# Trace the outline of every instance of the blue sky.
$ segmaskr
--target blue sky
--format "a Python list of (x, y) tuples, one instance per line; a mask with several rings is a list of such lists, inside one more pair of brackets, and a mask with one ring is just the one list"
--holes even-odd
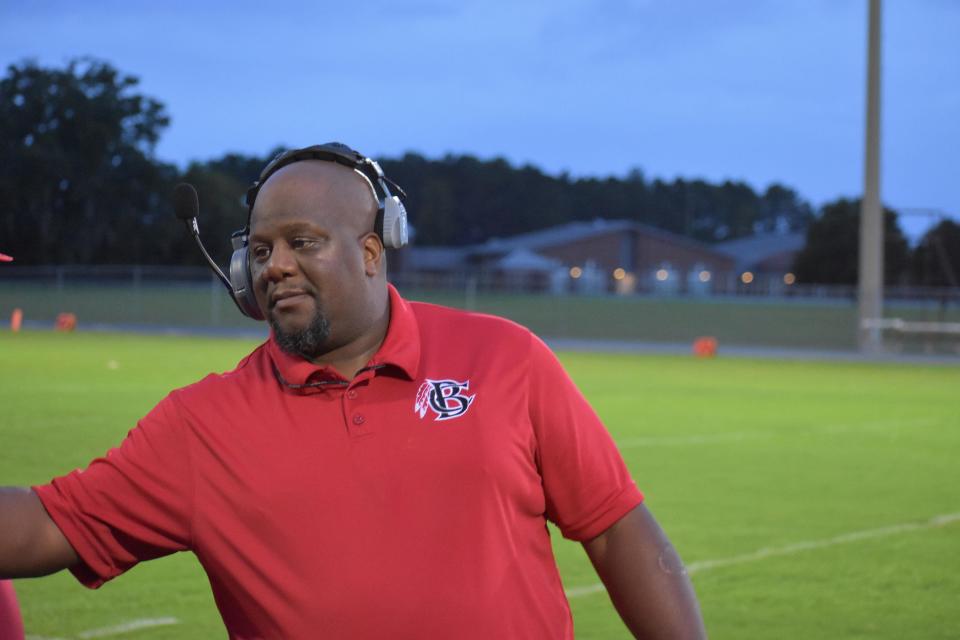
[[(759, 190), (776, 181), (792, 187), (815, 204), (862, 191), (867, 0), (620, 0), (515, 0), (316, 2), (84, 2), (0, 0), (0, 61), (4, 66), (28, 57), (56, 66), (73, 56), (93, 54), (142, 79), (141, 90), (165, 102), (174, 121), (156, 150), (159, 157), (180, 164), (233, 151), (261, 154), (279, 144), (294, 146), (339, 139), (373, 156), (396, 156), (410, 149), (434, 157), (448, 152), (495, 156), (575, 175), (621, 175), (638, 166), (649, 176), (745, 180)], [(960, 2), (953, 0), (884, 0), (883, 200), (893, 207), (929, 207), (960, 217)]]

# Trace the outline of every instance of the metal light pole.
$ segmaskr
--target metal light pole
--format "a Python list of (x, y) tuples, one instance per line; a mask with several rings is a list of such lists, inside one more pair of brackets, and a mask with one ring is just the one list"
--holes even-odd
[(858, 301), (859, 305), (859, 344), (861, 352), (876, 352), (882, 349), (881, 329), (874, 323), (882, 317), (883, 287), (883, 215), (880, 194), (880, 119), (881, 43), (881, 0), (869, 0), (868, 59), (864, 193), (862, 198), (859, 243)]

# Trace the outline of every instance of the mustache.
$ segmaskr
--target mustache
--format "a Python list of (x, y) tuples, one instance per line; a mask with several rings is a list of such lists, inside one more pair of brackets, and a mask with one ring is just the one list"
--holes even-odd
[(309, 287), (290, 287), (279, 292), (275, 291), (268, 294), (267, 303), (269, 308), (272, 310), (279, 301), (287, 297), (291, 297), (295, 295), (306, 295), (316, 299), (315, 291)]

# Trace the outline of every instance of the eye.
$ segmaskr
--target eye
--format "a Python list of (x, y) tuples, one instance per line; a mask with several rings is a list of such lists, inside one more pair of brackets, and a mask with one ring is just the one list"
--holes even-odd
[(269, 258), (270, 254), (270, 248), (265, 245), (257, 245), (250, 248), (252, 258), (257, 262), (261, 262), (265, 261)]
[(296, 237), (291, 242), (291, 248), (299, 250), (307, 250), (316, 248), (319, 244), (318, 239), (307, 237)]

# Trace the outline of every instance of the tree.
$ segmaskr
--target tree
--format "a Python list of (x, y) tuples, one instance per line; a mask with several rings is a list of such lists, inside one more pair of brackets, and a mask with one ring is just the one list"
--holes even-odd
[[(799, 282), (822, 284), (856, 284), (858, 276), (860, 200), (840, 199), (823, 206), (819, 215), (808, 227), (805, 246), (797, 256), (793, 268)], [(884, 279), (887, 284), (895, 284), (902, 281), (908, 261), (908, 244), (898, 224), (896, 213), (888, 209), (884, 209)]]
[(84, 58), (70, 61), (64, 69), (44, 68), (31, 61), (9, 66), (0, 83), (0, 241), (23, 263), (143, 262), (154, 253), (145, 249), (160, 212), (169, 208), (168, 196), (176, 170), (153, 160), (153, 149), (169, 119), (161, 102), (137, 93), (138, 78), (122, 74), (105, 62)]
[[(229, 233), (243, 225), (246, 213), (240, 199), (272, 154), (262, 157), (231, 154), (190, 166), (181, 178), (176, 167), (155, 160), (153, 149), (170, 120), (162, 103), (137, 92), (138, 78), (120, 73), (106, 62), (83, 58), (70, 61), (65, 68), (46, 68), (29, 61), (10, 66), (0, 82), (0, 244), (22, 263), (129, 263), (196, 264), (195, 253), (171, 215), (171, 190), (180, 178), (195, 183), (200, 194), (203, 235), (221, 263), (229, 257)], [(530, 165), (515, 167), (503, 158), (484, 160), (467, 155), (451, 155), (435, 160), (409, 154), (382, 163), (387, 173), (408, 191), (411, 219), (419, 245), (464, 245), (567, 223), (601, 218), (633, 220), (706, 241), (734, 238), (769, 229), (802, 229), (811, 208), (789, 188), (773, 185), (761, 196), (743, 181), (711, 184), (703, 180), (648, 181), (637, 168), (623, 176), (571, 178), (568, 174), (549, 175)]]
[(911, 274), (913, 282), (920, 285), (960, 287), (960, 224), (945, 218), (934, 227), (928, 230), (920, 241), (911, 258)]
[[(212, 257), (222, 265), (227, 264), (232, 254), (232, 246), (229, 239), (233, 232), (243, 228), (247, 220), (247, 209), (241, 199), (252, 182), (217, 168), (220, 161), (212, 161), (208, 163), (192, 163), (183, 175), (181, 179), (194, 185), (197, 190), (200, 207), (199, 225), (204, 242)], [(200, 264), (198, 255), (191, 242), (185, 236), (181, 236), (184, 245), (189, 245), (190, 251), (178, 257), (177, 261), (189, 265)]]
[(568, 175), (551, 176), (532, 166), (513, 167), (504, 159), (483, 160), (470, 156), (449, 155), (437, 161), (415, 154), (408, 154), (399, 159), (382, 161), (383, 169), (408, 192), (411, 222), (416, 229), (416, 242), (421, 245), (464, 245), (575, 221), (587, 221), (597, 218), (632, 220), (708, 242), (751, 235), (758, 230), (801, 230), (812, 217), (810, 206), (791, 189), (774, 184), (761, 196), (745, 183), (728, 181), (718, 185), (701, 180), (646, 181), (643, 173), (635, 169), (622, 178), (612, 176), (571, 179)]
[(798, 196), (797, 192), (780, 184), (772, 184), (767, 189), (762, 197), (758, 222), (764, 232), (790, 231), (794, 232), (805, 230), (814, 218), (813, 212), (809, 204)]

